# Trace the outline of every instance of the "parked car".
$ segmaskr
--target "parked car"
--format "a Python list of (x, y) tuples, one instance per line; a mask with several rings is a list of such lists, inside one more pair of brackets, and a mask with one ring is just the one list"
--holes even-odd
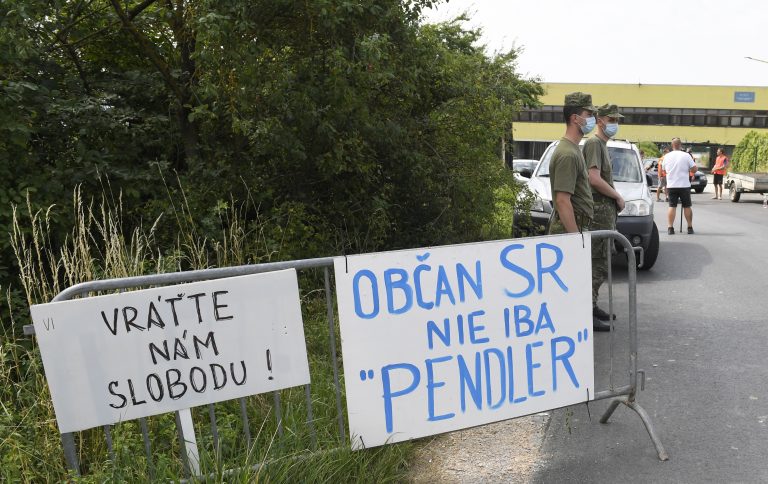
[[(653, 218), (653, 203), (637, 146), (626, 141), (608, 140), (608, 149), (612, 165), (614, 186), (626, 201), (624, 210), (618, 214), (617, 230), (628, 239), (633, 246), (642, 249), (643, 254), (636, 257), (639, 269), (648, 270), (655, 264), (659, 250), (659, 233)], [(549, 173), (549, 161), (559, 141), (555, 141), (548, 146), (536, 168), (527, 186), (529, 195), (533, 198), (530, 213), (530, 224), (527, 217), (515, 217), (515, 233), (519, 235), (536, 235), (544, 233), (553, 210)], [(584, 139), (579, 146), (583, 149)], [(618, 245), (618, 250), (624, 250)]]
[(532, 175), (533, 172), (539, 160), (527, 159), (515, 159), (512, 163), (513, 174), (517, 180), (523, 183), (527, 183)]
[[(650, 188), (655, 191), (658, 187), (658, 174), (657, 169), (658, 159), (654, 158), (648, 158), (643, 161), (646, 172), (650, 177)], [(700, 171), (697, 171), (691, 181), (691, 189), (698, 193), (702, 193), (706, 187), (708, 182), (706, 175)]]

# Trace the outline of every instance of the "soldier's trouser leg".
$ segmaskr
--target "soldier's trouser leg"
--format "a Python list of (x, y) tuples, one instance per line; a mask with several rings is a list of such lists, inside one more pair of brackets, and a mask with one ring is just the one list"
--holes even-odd
[[(607, 247), (612, 247), (612, 243), (606, 244), (606, 238), (592, 241), (592, 301), (593, 307), (597, 305), (597, 301), (600, 288), (607, 278), (608, 273), (607, 252)], [(591, 230), (616, 230), (616, 211), (615, 204), (611, 199), (611, 203), (595, 203), (595, 217), (592, 224)]]

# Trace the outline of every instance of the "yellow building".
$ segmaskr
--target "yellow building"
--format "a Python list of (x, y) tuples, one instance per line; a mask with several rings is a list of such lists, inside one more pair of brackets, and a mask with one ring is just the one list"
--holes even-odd
[(710, 166), (716, 148), (722, 146), (729, 154), (749, 130), (768, 132), (768, 87), (619, 84), (544, 83), (543, 107), (522, 112), (513, 125), (514, 150), (515, 158), (538, 158), (548, 143), (561, 137), (565, 129), (562, 112), (564, 96), (569, 92), (579, 91), (591, 94), (595, 105), (607, 103), (617, 104), (625, 117), (621, 122), (617, 138), (635, 142), (651, 141), (661, 145), (667, 145), (673, 137), (680, 137), (686, 147), (691, 147), (702, 166)]

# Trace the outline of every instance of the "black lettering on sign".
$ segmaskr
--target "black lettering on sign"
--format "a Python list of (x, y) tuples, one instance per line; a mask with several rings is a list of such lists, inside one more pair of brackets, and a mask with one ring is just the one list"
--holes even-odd
[(165, 302), (169, 303), (171, 307), (172, 312), (174, 321), (174, 326), (178, 327), (179, 326), (179, 322), (177, 314), (175, 305), (176, 301), (181, 301), (183, 297), (183, 293), (177, 296), (179, 297), (165, 299)]
[(247, 376), (246, 373), (246, 366), (244, 360), (241, 360), (242, 372), (242, 378), (239, 382), (235, 375), (235, 363), (230, 363), (230, 372), (232, 379), (235, 384), (239, 386), (243, 385), (246, 381)]
[(114, 387), (116, 387), (120, 384), (116, 381), (111, 381), (108, 385), (108, 390), (110, 394), (115, 396), (121, 399), (121, 403), (119, 404), (110, 403), (109, 406), (116, 409), (124, 408), (127, 404), (127, 399), (124, 395), (120, 393), (116, 393)]
[[(226, 385), (227, 381), (226, 371), (224, 367), (220, 365), (215, 363), (210, 363), (210, 367), (213, 379), (214, 390), (220, 389)], [(217, 375), (216, 369), (220, 370), (222, 380), (220, 381)]]
[[(146, 386), (149, 394), (153, 401), (157, 402), (161, 401), (164, 395), (164, 391), (161, 378), (156, 374), (152, 373), (146, 377)], [(153, 390), (152, 382), (154, 382), (155, 388), (156, 386), (156, 391)]]
[[(136, 308), (129, 306), (124, 307), (122, 312), (123, 314), (124, 323), (126, 328), (126, 332), (130, 332), (132, 327), (137, 329), (143, 332), (145, 328), (139, 325), (134, 323), (138, 315), (138, 312)], [(128, 316), (129, 311), (132, 315)]]
[[(177, 369), (170, 369), (166, 372), (166, 376), (168, 391), (168, 393), (172, 400), (176, 400), (184, 396), (187, 390), (187, 385), (181, 381), (181, 372)], [(182, 387), (176, 394), (174, 389), (179, 386)], [(171, 373), (175, 374), (175, 378), (173, 382), (171, 380)]]
[(186, 297), (189, 299), (195, 299), (196, 308), (198, 317), (198, 323), (202, 323), (203, 321), (201, 313), (200, 304), (200, 299), (201, 297), (206, 295), (206, 293), (198, 293)]
[(231, 320), (234, 316), (230, 315), (228, 316), (224, 316), (220, 315), (219, 310), (221, 308), (226, 308), (229, 306), (225, 304), (219, 304), (218, 299), (219, 295), (223, 295), (228, 294), (229, 291), (216, 291), (212, 294), (214, 309), (214, 313), (216, 321), (225, 320)]
[(193, 336), (193, 342), (196, 355), (197, 359), (203, 359), (202, 354), (200, 347), (204, 347), (208, 349), (212, 348), (215, 356), (218, 356), (219, 354), (215, 340), (213, 331), (210, 331), (206, 337), (205, 341), (200, 340), (197, 336)]
[(157, 310), (154, 304), (154, 302), (150, 302), (147, 319), (147, 324), (146, 326), (148, 330), (152, 324), (153, 325), (157, 326), (161, 329), (165, 327), (165, 324)]
[(152, 360), (155, 365), (157, 364), (157, 359), (155, 355), (158, 354), (167, 361), (170, 361), (170, 356), (167, 339), (162, 344), (162, 349), (157, 347), (154, 343), (149, 343), (149, 349)]
[(117, 335), (117, 323), (119, 311), (118, 308), (114, 308), (114, 312), (111, 326), (104, 312), (105, 311), (101, 311), (101, 315), (103, 320), (105, 324), (109, 330), (113, 335)]
[(135, 405), (146, 404), (146, 400), (141, 400), (137, 401), (136, 396), (134, 389), (132, 380), (128, 378), (128, 384), (129, 390), (131, 397), (132, 403), (135, 407)]

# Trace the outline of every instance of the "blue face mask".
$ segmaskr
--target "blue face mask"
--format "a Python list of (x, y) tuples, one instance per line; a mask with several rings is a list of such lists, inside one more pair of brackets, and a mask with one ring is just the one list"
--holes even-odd
[(596, 124), (596, 120), (594, 116), (591, 116), (587, 118), (581, 118), (586, 120), (586, 124), (582, 126), (580, 126), (581, 132), (585, 135), (591, 132), (594, 128)]
[(618, 131), (619, 125), (618, 127), (618, 123), (609, 123), (605, 125), (604, 130), (603, 130), (605, 135), (610, 138), (616, 135)]

